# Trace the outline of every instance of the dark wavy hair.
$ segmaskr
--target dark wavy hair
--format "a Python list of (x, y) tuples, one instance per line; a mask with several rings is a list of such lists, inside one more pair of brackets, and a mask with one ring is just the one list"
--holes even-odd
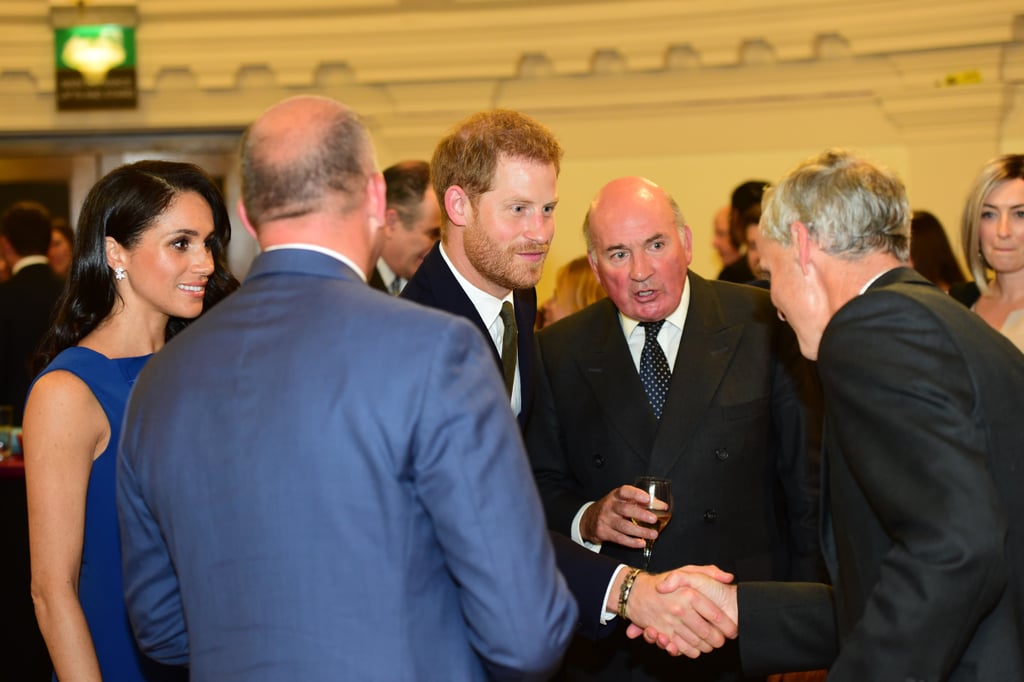
[[(215, 231), (208, 242), (215, 268), (206, 284), (203, 308), (204, 312), (238, 287), (238, 283), (227, 267), (226, 250), (230, 237), (230, 222), (222, 195), (214, 180), (202, 169), (190, 163), (147, 160), (119, 167), (106, 175), (93, 186), (84, 200), (79, 218), (72, 265), (62, 297), (58, 303), (55, 321), (41, 343), (34, 364), (36, 372), (41, 370), (61, 351), (76, 344), (98, 326), (110, 313), (119, 297), (114, 282), (113, 272), (107, 262), (105, 239), (109, 236), (129, 250), (137, 246), (142, 236), (182, 193), (192, 192), (200, 195), (211, 208)], [(167, 323), (165, 339), (170, 339), (190, 323), (190, 319), (171, 317)]]
[(952, 285), (965, 282), (965, 275), (953, 251), (944, 227), (936, 216), (927, 211), (918, 210), (913, 212), (911, 220), (911, 235), (910, 254), (913, 267), (922, 275), (946, 291)]

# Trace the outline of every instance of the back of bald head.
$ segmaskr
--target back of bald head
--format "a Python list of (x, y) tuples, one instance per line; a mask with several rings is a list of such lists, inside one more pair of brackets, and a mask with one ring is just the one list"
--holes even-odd
[(242, 200), (250, 223), (258, 230), (262, 224), (322, 212), (346, 214), (361, 205), (365, 197), (367, 178), (376, 171), (373, 145), (368, 131), (356, 113), (339, 102), (324, 97), (300, 96), (287, 99), (266, 110), (244, 133), (241, 145)]

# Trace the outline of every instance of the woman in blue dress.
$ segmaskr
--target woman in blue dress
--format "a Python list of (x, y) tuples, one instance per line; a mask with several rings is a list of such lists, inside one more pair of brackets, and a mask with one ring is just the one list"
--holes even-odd
[(123, 413), (132, 383), (148, 358), (191, 321), (238, 286), (226, 266), (225, 250), (231, 231), (221, 192), (205, 172), (190, 163), (143, 161), (113, 170), (91, 189), (82, 207), (71, 273), (52, 328), (41, 345), (40, 364), (46, 366), (29, 393), (23, 426), (33, 597), (37, 619), (59, 679), (123, 681), (185, 679), (185, 670), (161, 668), (138, 653), (123, 601), (119, 534), (115, 500), (115, 460)]

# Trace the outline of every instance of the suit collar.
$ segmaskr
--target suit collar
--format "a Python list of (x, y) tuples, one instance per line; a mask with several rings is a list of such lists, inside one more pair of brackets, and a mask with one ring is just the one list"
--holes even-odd
[(498, 318), (503, 304), (506, 301), (515, 304), (515, 299), (511, 290), (505, 297), (500, 299), (489, 293), (477, 287), (458, 271), (452, 262), (443, 245), (439, 242), (438, 247), (439, 253), (452, 276), (470, 301), (473, 307), (486, 329), (490, 328)]
[(284, 248), (262, 252), (254, 261), (246, 278), (247, 282), (261, 277), (280, 274), (298, 274), (334, 278), (364, 283), (359, 273), (350, 265), (327, 254), (318, 251), (296, 248)]
[[(403, 292), (402, 297), (464, 318), (474, 324), (487, 341), (498, 370), (502, 366), (499, 352), (490, 336), (487, 326), (441, 253), (439, 241), (430, 251)], [(533, 328), (536, 317), (536, 291), (532, 289), (514, 290), (512, 295), (518, 331), (518, 341), (517, 348), (520, 368), (521, 406), (519, 421), (521, 426), (526, 423), (532, 403), (532, 396), (535, 389), (533, 375), (535, 363), (535, 356)]]
[(896, 267), (883, 273), (867, 286), (865, 292), (898, 283), (910, 283), (932, 285), (929, 281), (921, 275), (909, 267)]
[(592, 387), (607, 420), (632, 447), (633, 453), (655, 474), (668, 472), (685, 449), (717, 389), (742, 336), (742, 325), (727, 325), (717, 290), (705, 280), (692, 272), (688, 274), (689, 304), (663, 416), (659, 423), (650, 408), (627, 344), (619, 312), (610, 299), (604, 299), (593, 305), (595, 321), (590, 331), (592, 342), (589, 350), (580, 354), (581, 371)]
[(271, 246), (263, 250), (266, 252), (285, 250), (301, 250), (314, 252), (323, 254), (341, 262), (346, 265), (358, 275), (365, 283), (367, 280), (366, 274), (360, 266), (351, 259), (348, 255), (318, 244), (306, 243), (289, 243)]
[(662, 419), (656, 419), (649, 405), (626, 342), (617, 309), (609, 298), (594, 304), (596, 320), (593, 329), (591, 350), (580, 355), (582, 373), (590, 383), (608, 421), (631, 446), (634, 453), (653, 475), (663, 475), (670, 471), (689, 444), (722, 380), (743, 335), (742, 324), (729, 325), (725, 320), (723, 308), (716, 287), (691, 272), (687, 284), (692, 287), (689, 307)]
[(626, 341), (618, 310), (610, 298), (605, 298), (592, 305), (595, 322), (589, 331), (592, 339), (589, 349), (580, 353), (579, 358), (581, 372), (585, 379), (589, 383), (607, 421), (631, 447), (634, 456), (646, 465), (650, 453), (658, 423), (649, 405)]
[(440, 252), (440, 245), (438, 241), (432, 248), (402, 293), (402, 297), (463, 317), (475, 323), (482, 331), (487, 332), (470, 300), (451, 271)]

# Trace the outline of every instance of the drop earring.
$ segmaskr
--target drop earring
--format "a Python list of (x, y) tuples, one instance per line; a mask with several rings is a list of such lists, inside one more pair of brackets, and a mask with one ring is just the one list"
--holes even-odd
[(114, 276), (117, 281), (125, 280), (126, 276), (126, 271), (124, 267), (119, 266), (114, 269)]

